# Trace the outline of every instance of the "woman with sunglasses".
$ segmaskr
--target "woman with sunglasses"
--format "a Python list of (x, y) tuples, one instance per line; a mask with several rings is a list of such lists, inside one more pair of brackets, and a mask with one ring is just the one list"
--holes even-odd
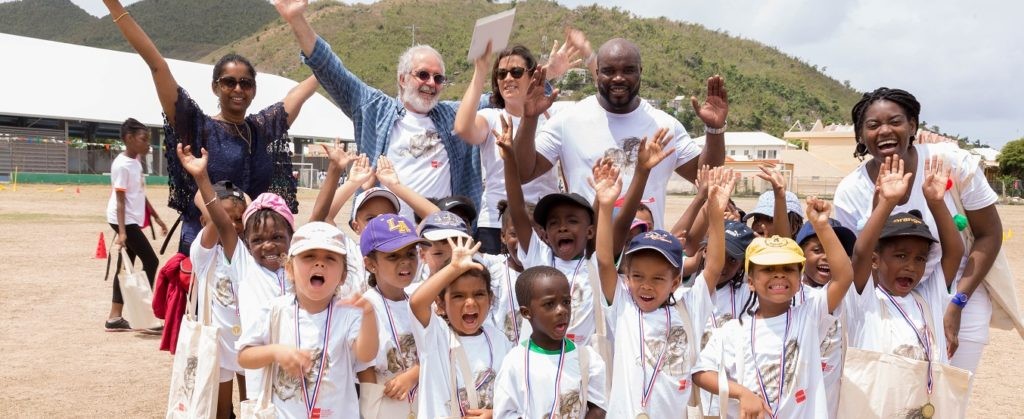
[(285, 198), (293, 212), (297, 212), (296, 181), (291, 172), (291, 145), (286, 132), (298, 115), (303, 104), (314, 92), (319, 84), (312, 75), (290, 91), (282, 101), (253, 114), (246, 114), (256, 92), (256, 70), (246, 58), (232, 53), (224, 56), (213, 66), (212, 93), (219, 98), (219, 112), (212, 116), (206, 115), (175, 80), (167, 63), (151, 40), (118, 0), (104, 0), (114, 22), (125, 38), (149, 66), (165, 117), (165, 141), (167, 165), (170, 182), (169, 206), (182, 213), (182, 228), (178, 251), (188, 255), (193, 240), (200, 229), (199, 218), (200, 212), (192, 202), (197, 189), (195, 183), (182, 168), (175, 154), (177, 144), (192, 145), (192, 150), (197, 156), (204, 147), (209, 155), (209, 174), (213, 183), (227, 179), (253, 197), (265, 192), (272, 192)]
[[(538, 68), (536, 59), (527, 48), (516, 44), (501, 51), (491, 64), (490, 45), (482, 56), (475, 60), (473, 78), (463, 97), (455, 119), (454, 132), (466, 142), (480, 147), (483, 191), (478, 219), (477, 239), (481, 244), (481, 252), (492, 254), (501, 254), (501, 224), (497, 208), (498, 202), (506, 199), (503, 164), (492, 132), (501, 132), (501, 117), (508, 116), (512, 117), (514, 131), (518, 127), (531, 77)], [(590, 46), (583, 33), (577, 30), (569, 30), (564, 44), (559, 48), (557, 40), (544, 67), (548, 79), (556, 79), (581, 60), (572, 61), (577, 54), (590, 55)], [(559, 178), (557, 168), (524, 185), (523, 190), (527, 202), (536, 202), (542, 197), (549, 194), (559, 192)], [(492, 91), (489, 108), (478, 110), (480, 100), (489, 67)]]

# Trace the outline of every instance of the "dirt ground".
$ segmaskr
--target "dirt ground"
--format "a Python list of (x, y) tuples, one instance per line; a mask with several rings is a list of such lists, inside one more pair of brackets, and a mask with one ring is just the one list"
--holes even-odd
[[(158, 417), (164, 415), (172, 357), (158, 350), (159, 337), (132, 333), (105, 333), (103, 327), (111, 299), (111, 282), (103, 282), (105, 260), (94, 258), (98, 235), (102, 231), (109, 242), (112, 232), (104, 218), (109, 191), (108, 186), (83, 186), (78, 194), (74, 185), (19, 185), (17, 192), (8, 184), (0, 193), (0, 311), (5, 319), (0, 324), (0, 417)], [(1014, 417), (1024, 410), (1020, 390), (1024, 389), (1024, 343), (1015, 332), (993, 330), (973, 387), (968, 417)], [(1024, 206), (1003, 206), (999, 209), (1008, 238), (1004, 245), (1012, 266), (1024, 269)], [(169, 225), (177, 214), (166, 207), (167, 187), (149, 186), (148, 195)], [(315, 191), (300, 191), (303, 212), (296, 219), (305, 220), (312, 205)], [(670, 197), (667, 214), (680, 214), (689, 197)], [(1024, 275), (1018, 277), (1017, 298), (1024, 302)], [(744, 208), (753, 208), (754, 200), (742, 199), (737, 203)], [(175, 237), (161, 261), (169, 258), (177, 242)], [(162, 239), (152, 242), (157, 250)]]

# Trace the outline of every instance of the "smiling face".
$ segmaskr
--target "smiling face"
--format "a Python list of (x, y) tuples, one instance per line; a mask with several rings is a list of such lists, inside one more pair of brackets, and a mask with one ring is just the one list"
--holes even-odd
[[(444, 75), (444, 67), (438, 58), (433, 54), (425, 52), (420, 52), (413, 55), (411, 72), (399, 75), (399, 84), (401, 88), (401, 100), (407, 109), (420, 114), (426, 114), (437, 104), (444, 86), (435, 82), (434, 75)], [(416, 75), (425, 71), (429, 76), (423, 81)]]
[(380, 196), (365, 200), (356, 212), (353, 220), (351, 221), (350, 226), (355, 233), (361, 235), (367, 223), (374, 218), (382, 214), (397, 214), (398, 210), (389, 199)]
[(881, 243), (872, 258), (878, 284), (892, 294), (901, 297), (909, 294), (921, 280), (924, 274), (931, 243), (926, 239), (918, 237), (894, 237)]
[(544, 275), (534, 279), (530, 292), (531, 298), (520, 310), (523, 317), (529, 320), (533, 329), (532, 339), (540, 346), (549, 349), (558, 346), (565, 337), (571, 318), (571, 308), (572, 300), (569, 282), (564, 276)]
[(865, 145), (869, 154), (878, 161), (883, 161), (885, 157), (896, 155), (905, 156), (911, 144), (911, 136), (917, 132), (917, 121), (909, 117), (903, 108), (897, 103), (886, 100), (878, 100), (868, 106), (864, 113), (864, 121), (859, 128), (860, 132), (859, 141)]
[(626, 284), (637, 306), (644, 312), (651, 312), (661, 307), (680, 283), (679, 270), (671, 265), (661, 254), (653, 250), (640, 250), (626, 256)]
[(571, 260), (582, 255), (586, 250), (588, 242), (594, 236), (594, 230), (590, 213), (585, 209), (577, 205), (569, 204), (561, 204), (553, 207), (548, 215), (544, 228), (546, 242), (558, 258), (565, 260)]
[(760, 265), (749, 263), (750, 270), (748, 274), (750, 289), (757, 294), (759, 304), (763, 307), (770, 305), (788, 307), (793, 297), (799, 290), (800, 280), (801, 264), (797, 263), (778, 265)]
[(816, 287), (825, 286), (831, 279), (830, 267), (823, 246), (815, 235), (814, 237), (807, 238), (802, 247), (806, 259), (806, 263), (804, 268), (803, 281), (807, 284)]
[[(261, 266), (268, 270), (276, 272), (283, 264), (291, 239), (287, 224), (275, 213), (269, 210), (261, 210), (250, 216), (249, 222), (255, 222), (254, 226), (248, 229), (245, 240), (253, 259)], [(254, 221), (255, 217), (262, 217), (260, 222)]]
[(364, 257), (364, 265), (369, 272), (375, 275), (377, 284), (385, 294), (392, 294), (388, 291), (399, 291), (410, 285), (418, 266), (416, 244), (411, 245), (390, 253), (375, 251)]
[[(511, 104), (515, 105), (522, 104), (526, 93), (526, 89), (532, 74), (530, 66), (526, 59), (518, 55), (509, 55), (498, 60), (497, 65), (492, 73), (492, 76), (500, 94), (507, 105)], [(507, 73), (504, 78), (499, 78), (499, 73)], [(514, 76), (519, 74), (519, 79)]]
[[(232, 115), (244, 115), (256, 94), (256, 90), (253, 70), (243, 62), (233, 61), (224, 64), (221, 72), (213, 83), (213, 92), (218, 97), (221, 110)], [(242, 86), (248, 84), (242, 80), (247, 80), (252, 82), (251, 88), (247, 89)], [(236, 82), (233, 88), (228, 86), (231, 80)]]
[(474, 335), (480, 331), (490, 309), (492, 296), (490, 288), (480, 271), (470, 271), (463, 274), (449, 285), (438, 302), (438, 306), (447, 318), (452, 328), (461, 335)]
[[(297, 255), (290, 259), (287, 265), (289, 277), (294, 281), (296, 294), (301, 302), (322, 303), (331, 299), (337, 289), (344, 281), (347, 274), (345, 260), (345, 256), (337, 253), (322, 249), (311, 249)], [(310, 305), (303, 304), (308, 308)]]
[(612, 39), (600, 48), (597, 58), (598, 65), (596, 82), (599, 94), (598, 101), (606, 111), (614, 113), (627, 113), (639, 107), (639, 93), (642, 68), (639, 51), (635, 45), (623, 39)]
[(755, 214), (751, 216), (751, 228), (754, 232), (756, 237), (767, 237), (773, 234), (773, 227), (774, 223), (773, 218), (762, 214)]

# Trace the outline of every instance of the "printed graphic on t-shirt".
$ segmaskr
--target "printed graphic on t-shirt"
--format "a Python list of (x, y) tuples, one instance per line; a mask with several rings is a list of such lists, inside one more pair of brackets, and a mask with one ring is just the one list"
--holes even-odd
[(571, 312), (572, 326), (574, 327), (579, 324), (584, 320), (584, 316), (579, 313), (584, 300), (584, 296), (583, 287), (577, 285), (572, 287), (571, 296)]
[[(580, 392), (577, 388), (560, 394), (558, 409), (554, 416), (560, 419), (575, 419), (583, 416), (585, 409), (581, 402)], [(546, 419), (546, 412), (539, 416), (540, 419)]]
[[(496, 376), (496, 372), (493, 369), (489, 368), (476, 374), (474, 378), (474, 382), (477, 386), (477, 392), (480, 409), (493, 409), (493, 403), (494, 384)], [(458, 390), (458, 397), (464, 409), (470, 409), (467, 392), (464, 386), (460, 386)]]
[(413, 135), (410, 139), (408, 145), (402, 145), (395, 151), (396, 155), (404, 157), (410, 156), (414, 158), (418, 158), (442, 146), (440, 136), (436, 131), (429, 130), (424, 133)]
[(840, 327), (839, 319), (837, 318), (832, 322), (831, 322), (827, 331), (821, 343), (820, 350), (823, 359), (824, 359), (830, 356), (836, 351), (840, 349), (841, 340), (839, 335)]
[(386, 371), (381, 371), (378, 367), (378, 372), (382, 375), (387, 376), (396, 374), (419, 363), (418, 360), (415, 342), (414, 338), (412, 334), (401, 334), (398, 339), (401, 351), (401, 357), (394, 347), (389, 348), (387, 354), (387, 367)]
[[(274, 393), (280, 400), (285, 401), (302, 394), (302, 387), (298, 379), (289, 375), (279, 365), (274, 381)], [(302, 376), (306, 387), (311, 392), (316, 383), (322, 362), (327, 362), (323, 372), (324, 374), (329, 376), (329, 369), (330, 361), (329, 356), (324, 356), (323, 352), (321, 348), (310, 349), (312, 357), (312, 367)]]
[[(709, 325), (705, 330), (702, 336), (700, 344), (700, 348), (703, 350), (710, 338), (712, 334), (714, 328)], [(730, 320), (734, 318), (731, 312), (726, 312), (718, 316), (715, 316), (714, 319), (717, 325), (723, 325)]]
[(214, 290), (214, 296), (219, 305), (227, 307), (235, 305), (235, 297), (230, 278), (224, 275), (217, 275), (216, 280), (216, 284)]
[(622, 148), (609, 148), (604, 153), (604, 157), (611, 159), (614, 165), (619, 168), (623, 177), (628, 177), (633, 175), (638, 158), (638, 152), (641, 139), (636, 137), (628, 137), (622, 141)]
[[(762, 367), (761, 372), (767, 392), (773, 406), (778, 402), (780, 379), (779, 362), (773, 362), (768, 365)], [(797, 371), (797, 360), (800, 355), (800, 349), (796, 339), (789, 340), (785, 347), (785, 356), (786, 360), (785, 369), (786, 376), (784, 379), (784, 385), (783, 389), (792, 387), (793, 380)], [(760, 389), (753, 389), (755, 393), (760, 393)]]
[[(665, 355), (664, 364), (662, 368), (661, 373), (677, 378), (681, 378), (687, 375), (690, 371), (687, 351), (689, 338), (683, 326), (679, 325), (671, 327), (668, 337), (668, 349)], [(664, 338), (649, 338), (645, 339), (648, 350), (646, 353), (646, 362), (649, 368), (653, 368), (658, 362), (658, 358), (665, 349), (666, 343)]]
[[(503, 324), (503, 330), (508, 340), (512, 342), (515, 342), (517, 338), (515, 335), (515, 326), (519, 324), (519, 320), (515, 314), (510, 311), (505, 314)], [(515, 310), (518, 311), (518, 308)]]

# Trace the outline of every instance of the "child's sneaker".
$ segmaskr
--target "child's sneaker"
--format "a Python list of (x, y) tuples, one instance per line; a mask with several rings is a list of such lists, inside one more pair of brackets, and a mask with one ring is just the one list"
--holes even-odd
[(105, 323), (105, 330), (108, 332), (124, 332), (132, 330), (129, 324), (125, 319), (121, 317), (116, 318), (107, 320)]

